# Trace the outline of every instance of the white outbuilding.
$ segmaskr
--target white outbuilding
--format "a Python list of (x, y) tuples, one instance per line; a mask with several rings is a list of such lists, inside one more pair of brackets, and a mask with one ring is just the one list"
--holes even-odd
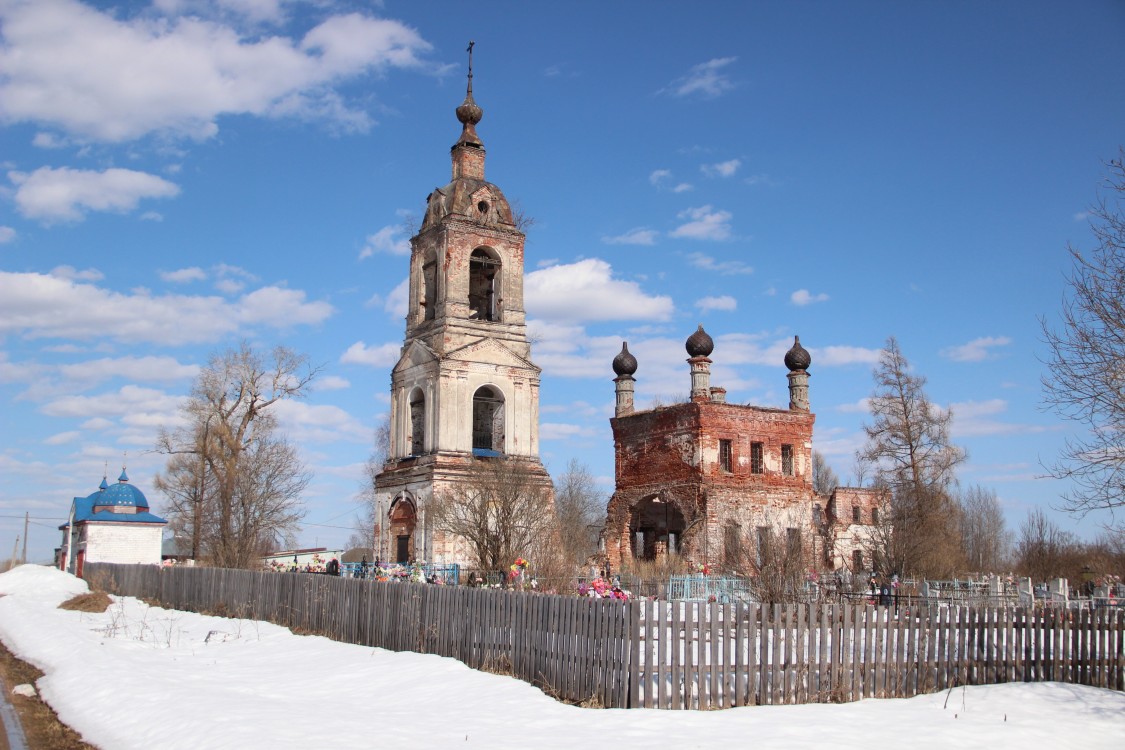
[(86, 497), (75, 497), (70, 508), (69, 521), (59, 527), (63, 533), (62, 544), (57, 553), (58, 568), (81, 577), (84, 564), (90, 562), (104, 562), (134, 564), (160, 564), (162, 537), (167, 521), (151, 513), (148, 501), (141, 490), (129, 483), (124, 467), (116, 484), (110, 485), (104, 477), (97, 491)]

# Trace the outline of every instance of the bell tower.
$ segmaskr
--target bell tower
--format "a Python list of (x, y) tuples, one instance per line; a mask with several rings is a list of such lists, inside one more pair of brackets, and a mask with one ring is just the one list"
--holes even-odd
[(472, 46), (470, 42), (467, 94), (455, 113), (463, 131), (451, 149), (452, 181), (429, 194), (421, 229), (411, 240), (408, 314), (400, 359), (392, 371), (388, 462), (376, 479), (376, 499), (379, 515), (376, 531), (376, 556), (393, 561), (459, 562), (456, 540), (446, 539), (426, 521), (425, 505), (435, 494), (466, 478), (473, 461), (501, 457), (517, 459), (534, 480), (550, 487), (550, 479), (538, 457), (538, 438), (540, 369), (531, 361), (523, 299), (524, 235), (517, 226), (502, 190), (485, 180), (485, 148), (475, 129), (484, 114), (473, 98)]

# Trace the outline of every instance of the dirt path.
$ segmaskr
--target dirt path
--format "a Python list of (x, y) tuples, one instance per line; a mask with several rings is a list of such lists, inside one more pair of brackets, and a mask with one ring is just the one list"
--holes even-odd
[[(17, 658), (0, 642), (0, 688), (18, 715), (26, 740), (26, 750), (98, 750), (95, 746), (85, 743), (77, 733), (59, 721), (54, 712), (37, 694), (33, 697), (10, 694), (11, 687), (21, 684), (34, 684), (43, 673)], [(9, 732), (0, 733), (0, 749), (5, 750), (22, 750), (18, 746), (8, 744)], [(6, 724), (12, 713), (0, 711)]]

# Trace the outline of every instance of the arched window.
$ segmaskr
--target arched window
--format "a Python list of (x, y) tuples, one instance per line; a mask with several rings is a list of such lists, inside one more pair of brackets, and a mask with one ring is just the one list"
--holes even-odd
[(424, 256), (422, 270), (422, 283), (419, 302), (422, 308), (421, 320), (432, 320), (436, 317), (437, 299), (437, 263), (436, 258), (432, 252)]
[(504, 403), (502, 394), (496, 389), (490, 386), (483, 386), (477, 390), (473, 397), (472, 445), (475, 455), (497, 455), (503, 452), (505, 435), (504, 424)]
[(469, 267), (469, 317), (476, 320), (489, 321), (497, 321), (501, 319), (499, 297), (501, 262), (485, 248), (477, 248), (471, 253)]
[(425, 398), (421, 389), (416, 388), (410, 395), (410, 424), (411, 430), (410, 441), (410, 455), (420, 455), (425, 452)]

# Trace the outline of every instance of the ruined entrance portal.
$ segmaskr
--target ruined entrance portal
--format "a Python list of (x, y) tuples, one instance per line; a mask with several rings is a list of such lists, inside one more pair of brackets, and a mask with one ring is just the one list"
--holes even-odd
[(670, 553), (674, 554), (679, 552), (685, 524), (684, 516), (673, 503), (657, 495), (642, 499), (633, 507), (630, 524), (632, 553), (635, 558), (649, 560), (653, 560), (664, 557)]

